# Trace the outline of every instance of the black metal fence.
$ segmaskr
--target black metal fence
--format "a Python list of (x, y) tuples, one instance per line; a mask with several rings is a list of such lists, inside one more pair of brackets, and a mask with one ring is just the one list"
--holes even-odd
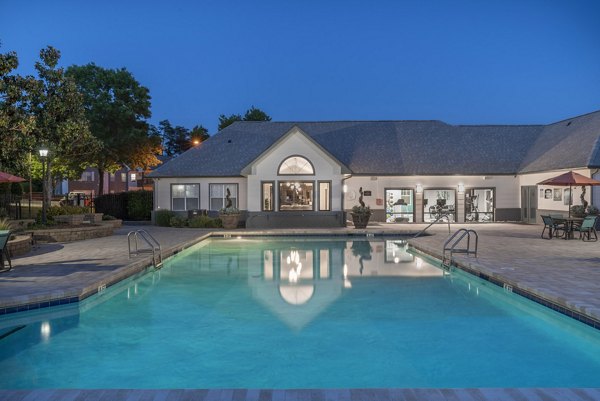
[(130, 192), (124, 192), (116, 194), (107, 194), (96, 197), (94, 201), (95, 209), (97, 213), (103, 213), (124, 220), (150, 220), (153, 206), (153, 191), (132, 191)]

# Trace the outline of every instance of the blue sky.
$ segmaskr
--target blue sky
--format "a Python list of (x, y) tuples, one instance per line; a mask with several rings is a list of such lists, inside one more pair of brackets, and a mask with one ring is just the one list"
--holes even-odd
[(526, 124), (547, 123), (600, 109), (600, 2), (571, 0), (559, 1), (461, 1), (200, 1), (54, 1), (0, 0), (0, 51), (16, 50), (21, 60), (20, 73), (31, 73), (40, 49), (50, 44), (62, 51), (62, 66), (94, 62), (103, 67), (125, 67), (152, 93), (152, 123), (165, 119), (188, 128), (201, 123), (215, 133), (219, 114), (242, 113), (253, 104), (279, 120), (439, 119), (453, 124)]

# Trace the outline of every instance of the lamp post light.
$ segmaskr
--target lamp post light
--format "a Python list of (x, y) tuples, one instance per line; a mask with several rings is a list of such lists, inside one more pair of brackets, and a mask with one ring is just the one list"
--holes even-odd
[(42, 163), (42, 189), (43, 193), (42, 200), (42, 225), (46, 225), (47, 221), (46, 210), (46, 191), (47, 193), (46, 186), (47, 186), (46, 179), (46, 161), (48, 156), (49, 150), (44, 146), (39, 149), (39, 155), (41, 159)]

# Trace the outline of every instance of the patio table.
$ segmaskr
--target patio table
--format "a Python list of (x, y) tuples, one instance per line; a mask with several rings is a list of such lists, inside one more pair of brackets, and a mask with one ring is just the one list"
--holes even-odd
[(570, 217), (566, 218), (554, 218), (555, 221), (560, 223), (564, 223), (565, 227), (565, 233), (564, 238), (565, 240), (572, 239), (573, 237), (573, 229), (576, 224), (580, 224), (582, 223), (584, 219), (583, 218), (575, 217)]

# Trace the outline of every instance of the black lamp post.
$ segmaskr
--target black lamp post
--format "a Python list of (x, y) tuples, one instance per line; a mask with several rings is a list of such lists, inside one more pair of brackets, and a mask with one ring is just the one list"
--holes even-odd
[(47, 221), (46, 210), (46, 191), (47, 193), (46, 186), (47, 186), (46, 179), (46, 163), (49, 151), (46, 147), (41, 147), (39, 150), (39, 155), (42, 162), (42, 188), (43, 192), (42, 201), (42, 225), (46, 225)]

